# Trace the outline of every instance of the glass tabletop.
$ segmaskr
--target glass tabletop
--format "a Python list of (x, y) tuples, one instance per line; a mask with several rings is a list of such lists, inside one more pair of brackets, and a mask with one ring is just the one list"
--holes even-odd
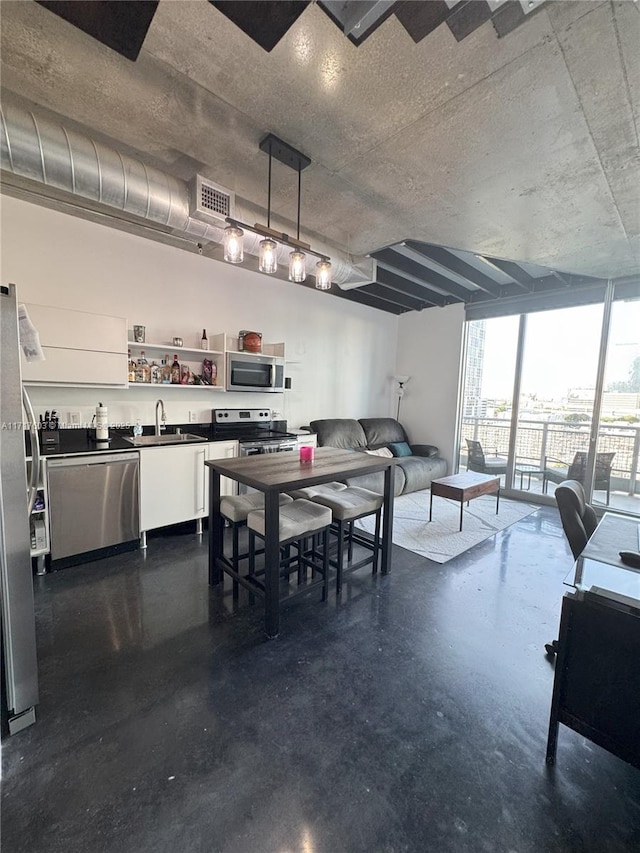
[(563, 582), (580, 592), (588, 592), (625, 603), (635, 607), (640, 607), (640, 570), (622, 563), (618, 556), (621, 550), (638, 551), (639, 541), (639, 525), (638, 520), (606, 512), (584, 550)]

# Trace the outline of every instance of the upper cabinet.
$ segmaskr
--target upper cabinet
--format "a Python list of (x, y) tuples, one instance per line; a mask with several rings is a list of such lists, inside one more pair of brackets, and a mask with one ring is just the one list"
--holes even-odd
[(38, 331), (45, 357), (45, 361), (27, 362), (21, 356), (23, 381), (34, 384), (125, 386), (127, 377), (127, 322), (125, 318), (101, 315), (54, 307), (27, 303), (26, 307), (32, 322)]

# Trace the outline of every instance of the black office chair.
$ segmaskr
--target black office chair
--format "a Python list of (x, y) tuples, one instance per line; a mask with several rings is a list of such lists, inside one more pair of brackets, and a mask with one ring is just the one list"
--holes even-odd
[[(565, 480), (558, 485), (555, 491), (555, 495), (564, 532), (569, 543), (574, 559), (579, 557), (597, 526), (597, 517), (592, 507), (586, 501), (583, 487), (581, 483), (575, 480)], [(557, 652), (557, 639), (552, 642), (545, 644), (545, 649), (550, 656)]]
[(490, 457), (486, 457), (480, 441), (466, 439), (467, 447), (467, 462), (466, 469), (472, 471), (488, 474), (506, 474), (507, 468), (507, 458), (498, 456)]

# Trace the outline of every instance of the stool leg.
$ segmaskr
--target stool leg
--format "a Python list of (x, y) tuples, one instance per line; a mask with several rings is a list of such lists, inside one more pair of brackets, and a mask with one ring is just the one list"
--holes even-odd
[(373, 551), (373, 560), (372, 575), (378, 572), (378, 561), (380, 541), (381, 511), (380, 508), (375, 515), (375, 527)]
[(322, 567), (323, 577), (322, 596), (321, 600), (326, 602), (328, 595), (329, 560), (329, 527), (326, 527), (321, 535), (323, 554)]
[(348, 548), (348, 563), (351, 563), (353, 560), (353, 536), (354, 522), (350, 521), (347, 526)]
[[(238, 524), (234, 523), (232, 530), (232, 560), (233, 568), (236, 573), (239, 573), (239, 529)], [(233, 580), (233, 599), (237, 600), (239, 596), (239, 585), (235, 577)]]
[(344, 531), (344, 523), (342, 520), (338, 520), (337, 524), (338, 528), (338, 550), (336, 564), (337, 562), (336, 583), (336, 592), (339, 596), (342, 586), (343, 561)]
[[(255, 573), (255, 535), (253, 531), (249, 529), (249, 562), (248, 575), (252, 577)], [(255, 604), (255, 597), (253, 593), (249, 592), (249, 604)]]
[(301, 585), (306, 576), (306, 569), (303, 563), (301, 558), (305, 552), (305, 540), (306, 539), (302, 538), (297, 540), (298, 558), (298, 566), (297, 579), (298, 585)]

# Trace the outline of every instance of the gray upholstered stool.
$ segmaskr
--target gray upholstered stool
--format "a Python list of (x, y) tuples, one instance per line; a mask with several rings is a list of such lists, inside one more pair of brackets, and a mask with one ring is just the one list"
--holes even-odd
[[(330, 561), (337, 568), (336, 591), (340, 595), (343, 576), (346, 572), (354, 571), (368, 564), (372, 564), (372, 574), (377, 571), (380, 542), (380, 526), (383, 495), (358, 487), (349, 487), (330, 494), (317, 494), (312, 497), (312, 501), (331, 509), (338, 543), (336, 562)], [(375, 529), (373, 541), (354, 530), (353, 521), (375, 513)], [(371, 555), (355, 563), (352, 562), (354, 541), (371, 551)], [(348, 556), (348, 569), (344, 565), (344, 555), (345, 533), (347, 534)]]
[[(328, 542), (328, 534), (332, 519), (332, 514), (330, 509), (305, 499), (299, 499), (280, 505), (279, 520), (279, 543), (284, 555), (280, 561), (280, 574), (288, 577), (292, 571), (298, 571), (298, 584), (301, 585), (308, 567), (312, 569), (313, 577), (319, 572), (322, 577), (322, 601), (326, 600), (329, 569)], [(247, 524), (249, 531), (249, 574), (247, 578), (260, 592), (264, 593), (264, 585), (258, 578), (264, 574), (264, 569), (256, 572), (255, 561), (255, 537), (265, 538), (265, 510), (253, 510), (247, 515)], [(305, 539), (315, 538), (316, 534), (322, 534), (320, 554), (315, 547), (305, 549)], [(296, 552), (292, 557), (289, 546), (295, 547)], [(306, 586), (298, 592), (305, 591), (310, 587)]]
[[(250, 552), (240, 553), (239, 548), (239, 529), (246, 524), (248, 513), (257, 510), (264, 509), (265, 501), (264, 492), (254, 492), (248, 494), (233, 496), (222, 496), (220, 503), (220, 513), (230, 524), (232, 528), (232, 556), (230, 561), (223, 553), (222, 559), (232, 572), (233, 582), (233, 591), (234, 599), (238, 594), (238, 582), (236, 578), (239, 572), (239, 564), (240, 560), (248, 558)], [(280, 505), (291, 503), (293, 499), (285, 494), (280, 494)]]
[(339, 482), (330, 482), (325, 484), (320, 484), (292, 491), (288, 493), (293, 499), (303, 499), (312, 500), (315, 495), (332, 495), (337, 492), (347, 490), (346, 484)]

